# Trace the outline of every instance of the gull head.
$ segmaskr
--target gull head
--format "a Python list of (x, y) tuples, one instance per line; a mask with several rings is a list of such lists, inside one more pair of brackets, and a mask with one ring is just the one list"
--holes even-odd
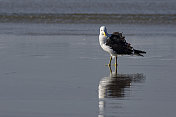
[(101, 26), (100, 29), (100, 35), (107, 36), (107, 30), (105, 26)]

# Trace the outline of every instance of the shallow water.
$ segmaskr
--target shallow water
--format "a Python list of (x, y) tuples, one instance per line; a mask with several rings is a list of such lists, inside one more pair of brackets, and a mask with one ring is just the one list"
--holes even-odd
[(109, 55), (100, 48), (98, 41), (98, 36), (100, 24), (40, 24), (6, 23), (1, 23), (0, 26), (0, 97), (0, 116), (7, 117), (13, 116), (22, 117), (54, 117), (58, 116), (71, 117), (69, 116), (76, 117), (83, 116), (88, 117), (92, 116), (103, 117), (122, 117), (147, 117), (149, 116), (172, 117), (176, 114), (175, 110), (176, 100), (175, 85), (176, 81), (175, 77), (176, 57), (175, 38), (176, 34), (175, 32), (176, 28), (172, 25), (161, 25), (111, 24), (106, 25), (108, 29), (108, 32), (117, 31), (122, 31), (126, 37), (127, 41), (131, 43), (135, 48), (144, 50), (148, 53), (144, 57), (126, 56), (122, 56), (118, 58), (118, 63), (117, 75), (114, 76), (114, 66), (112, 66), (112, 74), (110, 74), (110, 69), (104, 64), (108, 63)]

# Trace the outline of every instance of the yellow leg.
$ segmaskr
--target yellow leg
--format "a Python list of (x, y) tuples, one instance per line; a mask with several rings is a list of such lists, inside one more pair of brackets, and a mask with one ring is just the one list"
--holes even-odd
[(115, 56), (115, 72), (117, 75), (117, 56)]
[(117, 77), (117, 67), (115, 67), (115, 74)]
[(110, 55), (110, 60), (108, 66), (111, 66), (112, 55), (111, 57)]
[(117, 68), (117, 55), (115, 58), (115, 68)]
[(112, 74), (112, 71), (111, 66), (108, 66), (111, 74)]

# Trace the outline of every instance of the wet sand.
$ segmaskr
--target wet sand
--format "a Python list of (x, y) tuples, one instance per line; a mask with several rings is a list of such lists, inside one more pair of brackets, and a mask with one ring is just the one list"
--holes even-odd
[[(0, 26), (0, 108), (0, 116), (7, 117), (56, 117), (60, 116), (65, 117), (91, 117), (109, 117), (113, 116), (118, 117), (166, 117), (172, 117), (176, 114), (175, 110), (176, 100), (176, 95), (175, 91), (176, 87), (175, 71), (176, 63), (176, 50), (175, 46), (176, 42), (175, 37), (176, 37), (175, 26), (170, 24), (160, 25), (130, 24), (107, 24), (108, 32), (117, 31), (122, 31), (126, 37), (127, 41), (131, 43), (135, 48), (145, 50), (147, 53), (145, 57), (123, 56), (118, 58), (118, 65), (117, 76), (114, 78), (110, 72), (109, 68), (104, 64), (107, 64), (109, 60), (109, 55), (102, 50), (99, 45), (98, 38), (100, 24), (49, 24), (23, 23), (1, 23)], [(111, 67), (114, 74), (114, 66)]]

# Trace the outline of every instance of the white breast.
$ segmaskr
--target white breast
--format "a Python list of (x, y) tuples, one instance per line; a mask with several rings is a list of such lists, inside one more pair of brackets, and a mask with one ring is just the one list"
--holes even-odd
[(99, 35), (99, 41), (100, 45), (104, 51), (108, 52), (111, 56), (116, 56), (115, 52), (108, 46), (105, 44), (105, 40), (108, 38), (102, 35)]

